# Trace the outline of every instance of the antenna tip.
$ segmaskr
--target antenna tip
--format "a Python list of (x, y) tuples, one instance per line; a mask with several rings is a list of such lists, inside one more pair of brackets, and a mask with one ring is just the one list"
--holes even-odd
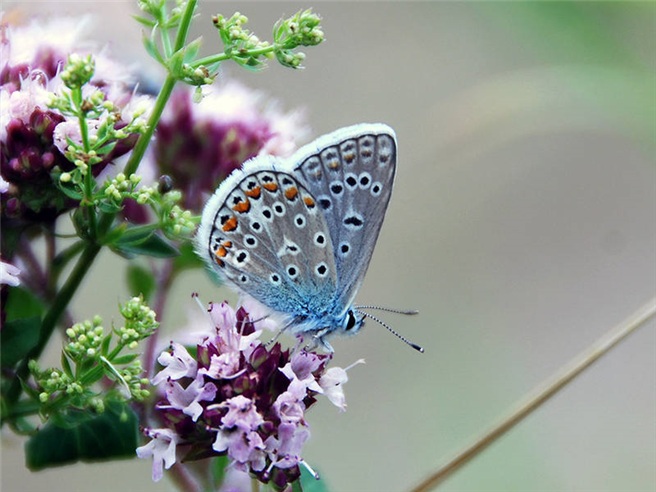
[(419, 310), (409, 310), (408, 312), (407, 310), (405, 314), (410, 315), (415, 315), (419, 314)]
[(410, 346), (416, 350), (421, 353), (425, 353), (424, 348), (416, 344), (410, 342)]

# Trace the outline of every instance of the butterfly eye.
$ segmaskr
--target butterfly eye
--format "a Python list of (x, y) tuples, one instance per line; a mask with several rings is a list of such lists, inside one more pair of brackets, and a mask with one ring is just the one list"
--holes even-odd
[(347, 324), (345, 328), (346, 331), (349, 331), (354, 328), (354, 327), (356, 323), (356, 319), (353, 313), (353, 311), (349, 311), (348, 314), (348, 319)]

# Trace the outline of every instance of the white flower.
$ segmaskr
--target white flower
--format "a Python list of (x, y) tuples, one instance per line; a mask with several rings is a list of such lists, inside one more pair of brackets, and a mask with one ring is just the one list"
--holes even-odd
[(195, 377), (197, 370), (197, 362), (189, 353), (184, 346), (179, 343), (171, 343), (171, 352), (165, 351), (161, 353), (157, 360), (164, 368), (152, 378), (152, 384), (156, 385), (167, 379), (176, 380), (186, 377)]
[(348, 381), (347, 370), (356, 365), (365, 362), (361, 359), (344, 369), (337, 367), (329, 368), (321, 377), (319, 381), (319, 385), (322, 389), (325, 396), (336, 406), (342, 411), (346, 410), (345, 396), (342, 385)]
[(136, 449), (136, 453), (139, 458), (144, 458), (153, 457), (152, 478), (155, 482), (161, 480), (163, 473), (163, 467), (169, 469), (176, 461), (176, 457), (175, 453), (178, 436), (174, 431), (167, 429), (145, 429), (146, 436), (153, 438), (149, 443)]
[(0, 260), (0, 284), (6, 284), (13, 287), (18, 286), (20, 283), (19, 276), (21, 272), (19, 268), (9, 263), (4, 262)]

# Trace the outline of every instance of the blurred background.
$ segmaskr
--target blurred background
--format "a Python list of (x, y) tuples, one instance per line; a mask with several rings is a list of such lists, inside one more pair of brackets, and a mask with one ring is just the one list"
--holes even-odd
[[(311, 5), (322, 16), (327, 42), (307, 51), (306, 69), (294, 72), (274, 64), (258, 75), (225, 63), (219, 84), (234, 78), (263, 91), (287, 109), (303, 106), (314, 137), (357, 122), (386, 122), (395, 128), (400, 146), (396, 189), (358, 302), (421, 310), (420, 317), (383, 316), (387, 322), (427, 351), (419, 355), (372, 322), (355, 338), (334, 340), (335, 364), (343, 367), (362, 357), (367, 363), (349, 372), (346, 414), (324, 401), (308, 413), (312, 435), (303, 455), (334, 491), (401, 491), (409, 489), (496, 420), (509, 406), (656, 293), (656, 3), (359, 3), (201, 2), (195, 35), (204, 35), (204, 54), (222, 50), (209, 17), (239, 10), (250, 18), (249, 28), (266, 40), (274, 21)], [(656, 323), (646, 325), (441, 487), (445, 491), (647, 491), (656, 489)], [(78, 465), (35, 473), (25, 470), (21, 438), (2, 433), (2, 490), (99, 491), (122, 490), (163, 491), (175, 489), (166, 479), (155, 485), (150, 478), (151, 460)], [(111, 43), (112, 54), (137, 65), (155, 84), (164, 74), (141, 48), (140, 26), (129, 17), (138, 9), (130, 2), (5, 2), (4, 11), (17, 9), (25, 15), (93, 14), (96, 20), (92, 38)], [(77, 318), (117, 316), (116, 305), (125, 298), (124, 262), (106, 250), (92, 270), (72, 307)], [(177, 281), (166, 312), (165, 337), (185, 325), (192, 290), (206, 301), (237, 300), (231, 291), (214, 287), (204, 271), (193, 270)]]

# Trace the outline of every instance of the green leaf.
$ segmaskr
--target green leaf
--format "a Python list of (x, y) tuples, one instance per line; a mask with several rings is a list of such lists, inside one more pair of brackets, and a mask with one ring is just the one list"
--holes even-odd
[(108, 232), (102, 239), (102, 245), (110, 245), (115, 242), (119, 240), (125, 233), (127, 229), (127, 223), (122, 223)]
[(75, 200), (80, 200), (82, 199), (84, 195), (83, 194), (68, 187), (60, 184), (58, 187), (66, 196)]
[(184, 48), (174, 53), (170, 58), (168, 64), (168, 68), (171, 75), (177, 79), (180, 79), (184, 77), (184, 73), (182, 67), (184, 60)]
[(127, 257), (133, 257), (136, 255), (143, 255), (161, 258), (167, 258), (177, 256), (181, 253), (176, 248), (156, 234), (152, 234), (149, 238), (142, 242), (123, 244), (119, 242), (112, 247), (119, 253)]
[(98, 209), (105, 213), (116, 213), (121, 210), (121, 207), (109, 201), (101, 201), (97, 203), (97, 205)]
[(99, 155), (103, 155), (107, 154), (113, 150), (116, 146), (117, 145), (117, 141), (113, 141), (97, 149), (96, 150), (96, 151)]
[(298, 479), (291, 484), (292, 486), (292, 492), (303, 492), (303, 487), (300, 479)]
[(138, 420), (133, 411), (125, 404), (112, 403), (108, 405), (104, 413), (83, 421), (74, 427), (65, 429), (57, 426), (50, 421), (25, 444), (26, 464), (30, 470), (35, 471), (50, 467), (81, 461), (85, 462), (134, 457), (136, 448), (138, 444)]
[(104, 337), (101, 346), (101, 355), (106, 356), (108, 355), (110, 340), (111, 342), (112, 332), (109, 333), (109, 334)]
[(131, 296), (143, 295), (144, 300), (148, 301), (155, 288), (155, 279), (151, 271), (140, 265), (134, 263), (129, 265), (127, 272), (127, 282)]
[(138, 22), (147, 27), (151, 28), (155, 26), (156, 24), (155, 22), (149, 19), (147, 19), (143, 17), (135, 15), (131, 16)]
[(62, 351), (61, 359), (61, 363), (63, 371), (67, 375), (72, 379), (74, 379), (74, 375), (67, 356), (65, 352), (66, 351)]
[(180, 255), (173, 260), (173, 265), (176, 272), (188, 269), (203, 268), (204, 263), (196, 253), (191, 242), (188, 241), (183, 243), (179, 247)]
[(202, 38), (199, 37), (187, 45), (184, 49), (184, 54), (183, 61), (186, 63), (190, 63), (194, 59), (198, 52), (200, 47)]
[(122, 356), (114, 358), (112, 361), (112, 364), (117, 365), (121, 365), (128, 364), (134, 361), (140, 354), (127, 354)]
[(158, 50), (157, 46), (153, 40), (144, 34), (142, 37), (142, 42), (148, 54), (153, 58), (163, 65), (165, 65), (165, 62)]
[(155, 233), (153, 227), (147, 226), (138, 226), (127, 229), (117, 242), (121, 245), (133, 245), (140, 244), (144, 242), (151, 236)]
[(0, 352), (1, 368), (7, 368), (12, 367), (26, 356), (38, 343), (41, 324), (41, 317), (38, 315), (27, 318), (15, 319), (4, 323), (0, 335)]
[(44, 312), (44, 307), (40, 300), (32, 293), (21, 287), (10, 287), (8, 290), (8, 297), (4, 308), (6, 315), (5, 322), (32, 317), (36, 315), (40, 316)]

